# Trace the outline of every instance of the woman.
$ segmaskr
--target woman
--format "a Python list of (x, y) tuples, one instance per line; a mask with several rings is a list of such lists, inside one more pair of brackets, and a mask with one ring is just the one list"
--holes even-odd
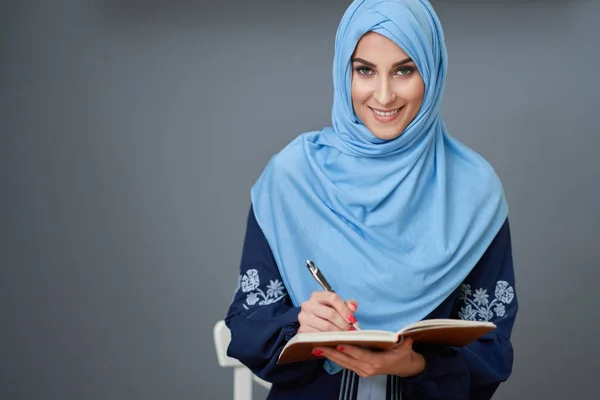
[[(253, 187), (238, 288), (225, 320), (233, 336), (227, 353), (249, 367), (257, 375), (273, 384), (268, 399), (489, 399), (512, 371), (511, 332), (517, 310), (507, 209), (501, 183), (486, 160), (450, 136), (439, 113), (446, 72), (446, 50), (441, 25), (430, 4), (423, 0), (355, 0), (344, 14), (337, 31), (334, 61), (334, 100), (331, 127), (301, 135), (273, 157)], [(406, 324), (428, 318), (456, 318), (492, 321), (498, 328), (465, 348), (414, 344), (409, 339), (390, 351), (376, 352), (350, 346), (314, 349), (316, 360), (279, 366), (276, 361), (285, 343), (298, 332), (348, 330), (357, 319), (363, 329), (398, 330)], [(304, 266), (307, 258), (316, 262), (337, 293), (323, 292)]]

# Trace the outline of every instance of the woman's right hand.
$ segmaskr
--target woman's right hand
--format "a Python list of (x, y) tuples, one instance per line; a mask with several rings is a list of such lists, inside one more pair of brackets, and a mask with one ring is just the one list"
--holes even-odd
[(315, 291), (308, 300), (301, 304), (301, 311), (298, 316), (300, 325), (298, 333), (308, 332), (329, 331), (342, 331), (353, 330), (352, 323), (356, 322), (354, 315), (358, 305), (356, 301), (352, 299), (344, 301), (335, 292)]

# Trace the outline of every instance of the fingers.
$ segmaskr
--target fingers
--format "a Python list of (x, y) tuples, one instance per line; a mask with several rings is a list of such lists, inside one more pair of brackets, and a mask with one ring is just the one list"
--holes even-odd
[(347, 300), (345, 303), (336, 293), (319, 291), (313, 293), (308, 301), (301, 304), (301, 311), (298, 318), (300, 323), (300, 327), (299, 332), (320, 331), (329, 331), (350, 330), (351, 326), (356, 320), (353, 313), (357, 308), (357, 304), (355, 300)]
[(325, 347), (321, 347), (314, 349), (313, 354), (317, 354), (321, 355), (326, 358), (345, 368), (355, 370), (358, 366), (357, 360), (342, 352), (335, 348)]
[(373, 351), (356, 346), (343, 344), (336, 347), (318, 347), (314, 349), (313, 354), (317, 356), (323, 356), (341, 366), (348, 369), (352, 370), (362, 377), (368, 377), (378, 375), (392, 374), (404, 377), (417, 375), (425, 369), (426, 362), (422, 355), (417, 355), (412, 349), (413, 339), (407, 336), (400, 344), (386, 351)]
[(304, 308), (298, 316), (298, 320), (300, 324), (299, 333), (306, 332), (336, 331), (343, 330), (337, 326), (337, 325), (326, 319), (321, 318), (315, 314), (310, 305), (308, 305), (305, 310)]
[(336, 314), (334, 314), (329, 311), (325, 311), (325, 308), (320, 308), (324, 313), (329, 314), (329, 320), (336, 323), (339, 328), (344, 330), (348, 330), (352, 322), (353, 324), (356, 320), (353, 314), (356, 307), (351, 306), (351, 304), (356, 302), (349, 299), (350, 305), (343, 301), (336, 293), (330, 292), (313, 292), (310, 299), (313, 299), (320, 304), (334, 310)]
[(354, 299), (348, 299), (350, 300), (346, 300), (345, 303), (348, 308), (351, 312), (356, 312), (358, 305), (357, 301)]
[(373, 355), (372, 351), (356, 346), (343, 344), (338, 346), (337, 346), (336, 350), (353, 358), (358, 360), (365, 361), (370, 361), (370, 357)]
[[(353, 299), (350, 299), (345, 301), (345, 303), (349, 310), (350, 310), (354, 313), (358, 309), (358, 305), (357, 301)], [(348, 329), (352, 330), (354, 330), (359, 327), (358, 326), (356, 319), (349, 318), (349, 323), (350, 321), (353, 325)], [(353, 317), (354, 317), (353, 313), (352, 316)]]
[[(331, 307), (335, 309), (342, 315), (346, 316), (354, 312), (354, 311), (350, 309), (348, 305), (342, 300), (338, 294), (333, 292), (318, 291), (311, 294), (311, 298), (320, 303)], [(356, 300), (347, 300), (347, 302), (352, 303), (356, 303)]]
[(337, 330), (342, 330), (346, 331), (350, 329), (351, 326), (349, 322), (341, 316), (337, 310), (328, 306), (324, 305), (320, 305), (315, 307), (312, 311), (315, 316), (332, 324), (336, 326)]
[(370, 377), (374, 372), (374, 368), (363, 360), (355, 358), (348, 354), (347, 353), (346, 349), (354, 346), (347, 346), (343, 345), (336, 348), (322, 347), (316, 348), (313, 353), (321, 355), (344, 368), (354, 371), (361, 377)]
[(403, 337), (400, 343), (391, 348), (386, 351), (386, 353), (391, 353), (398, 357), (405, 357), (413, 351), (412, 348), (414, 341), (414, 339), (410, 337)]
[(400, 344), (396, 347), (403, 350), (411, 350), (414, 342), (414, 340), (412, 337), (408, 336), (409, 337), (402, 337)]

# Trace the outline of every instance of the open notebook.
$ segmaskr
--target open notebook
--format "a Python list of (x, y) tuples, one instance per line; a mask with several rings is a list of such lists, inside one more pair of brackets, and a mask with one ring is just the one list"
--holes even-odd
[(410, 324), (396, 332), (377, 330), (368, 330), (346, 331), (298, 333), (288, 342), (279, 356), (278, 363), (282, 364), (318, 358), (311, 354), (314, 348), (320, 346), (336, 346), (340, 344), (350, 344), (372, 349), (386, 350), (398, 344), (405, 337), (412, 337), (415, 342), (432, 343), (458, 347), (467, 345), (496, 328), (496, 325), (490, 322), (471, 321), (452, 319), (429, 319)]

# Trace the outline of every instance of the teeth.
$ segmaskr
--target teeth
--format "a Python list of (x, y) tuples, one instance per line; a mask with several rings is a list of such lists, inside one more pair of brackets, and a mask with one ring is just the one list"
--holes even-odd
[(383, 112), (373, 109), (374, 112), (379, 116), (391, 116), (396, 114), (399, 110), (400, 109), (397, 109), (393, 111), (387, 112)]

